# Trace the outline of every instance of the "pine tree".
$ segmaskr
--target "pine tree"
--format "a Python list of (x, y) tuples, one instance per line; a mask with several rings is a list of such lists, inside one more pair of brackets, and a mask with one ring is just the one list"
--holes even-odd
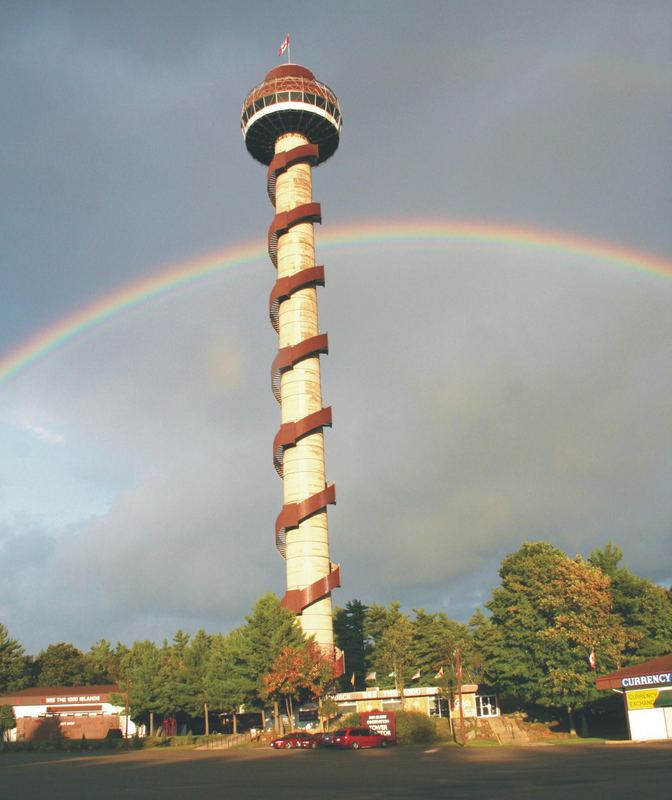
[(354, 688), (358, 690), (366, 687), (366, 672), (367, 642), (365, 631), (367, 608), (361, 601), (355, 599), (346, 603), (345, 608), (337, 608), (334, 615), (334, 635), (337, 646), (345, 653), (346, 674), (341, 677), (341, 688), (345, 691), (352, 689), (351, 677), (355, 674), (355, 684)]
[(30, 660), (25, 654), (23, 648), (17, 640), (10, 638), (7, 628), (0, 623), (0, 694), (4, 694), (24, 688), (30, 684)]

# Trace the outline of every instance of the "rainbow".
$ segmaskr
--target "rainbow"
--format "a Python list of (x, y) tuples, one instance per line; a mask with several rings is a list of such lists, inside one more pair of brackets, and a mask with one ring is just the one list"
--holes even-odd
[[(330, 226), (321, 232), (318, 241), (318, 250), (342, 248), (355, 245), (359, 247), (395, 243), (458, 243), (491, 244), (531, 250), (555, 251), (626, 269), (631, 269), (661, 277), (672, 278), (672, 261), (619, 245), (549, 230), (479, 221), (407, 219), (369, 221)], [(204, 279), (218, 273), (264, 262), (266, 255), (266, 244), (257, 240), (241, 243), (164, 268), (129, 284), (60, 319), (5, 354), (0, 360), (0, 385), (53, 352), (77, 336), (118, 314), (159, 296)]]

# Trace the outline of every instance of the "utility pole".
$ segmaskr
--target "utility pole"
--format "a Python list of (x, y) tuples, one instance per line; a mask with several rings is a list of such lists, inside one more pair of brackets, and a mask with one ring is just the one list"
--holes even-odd
[(459, 646), (454, 650), (455, 667), (458, 685), (458, 697), (460, 726), (460, 742), (463, 747), (465, 745), (464, 730), (463, 702), (462, 699), (462, 669), (461, 652)]
[(128, 739), (129, 717), (130, 695), (130, 687), (131, 681), (127, 674), (126, 684), (125, 703), (125, 732), (124, 737), (125, 747), (128, 748)]

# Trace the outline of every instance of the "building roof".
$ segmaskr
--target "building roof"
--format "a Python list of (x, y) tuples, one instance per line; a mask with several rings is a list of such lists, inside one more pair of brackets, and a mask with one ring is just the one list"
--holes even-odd
[(119, 692), (119, 686), (115, 684), (104, 684), (100, 685), (79, 686), (33, 687), (13, 692), (5, 696), (0, 696), (0, 705), (10, 705), (15, 706), (44, 704), (46, 697), (86, 698), (95, 695), (108, 695), (115, 692)]
[(672, 673), (672, 652), (638, 664), (625, 667), (615, 672), (602, 676), (596, 677), (596, 687), (599, 689), (607, 689), (622, 688), (621, 682), (623, 678), (660, 675), (662, 673)]

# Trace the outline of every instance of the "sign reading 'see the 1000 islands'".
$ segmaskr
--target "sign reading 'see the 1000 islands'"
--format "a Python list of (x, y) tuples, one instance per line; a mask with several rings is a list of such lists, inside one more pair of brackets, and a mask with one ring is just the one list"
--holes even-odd
[(621, 679), (621, 688), (627, 689), (630, 688), (644, 686), (651, 686), (672, 684), (672, 673), (660, 673), (651, 675), (639, 676), (625, 677)]

